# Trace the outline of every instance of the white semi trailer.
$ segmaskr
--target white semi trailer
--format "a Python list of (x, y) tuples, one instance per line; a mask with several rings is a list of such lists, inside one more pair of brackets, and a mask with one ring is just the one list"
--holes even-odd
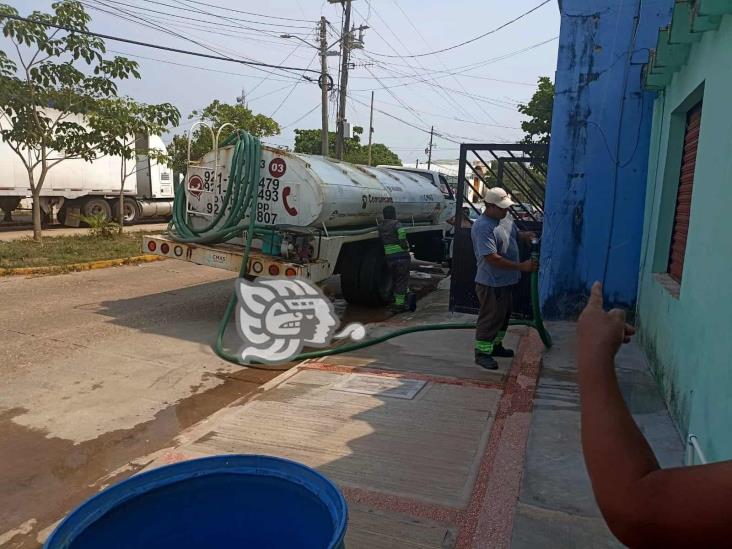
[[(263, 146), (260, 167), (256, 221), (258, 225), (271, 227), (271, 232), (259, 230), (246, 270), (249, 276), (301, 276), (318, 283), (335, 274), (340, 274), (343, 295), (351, 303), (366, 305), (382, 305), (389, 299), (392, 282), (376, 227), (383, 219), (383, 207), (392, 205), (405, 228), (415, 258), (436, 261), (444, 259), (446, 222), (454, 213), (455, 203), (451, 194), (430, 179), (403, 171), (354, 165), (317, 156), (295, 154)], [(199, 228), (211, 222), (211, 216), (219, 213), (227, 184), (233, 147), (220, 149), (218, 159), (211, 153), (189, 168), (186, 184), (190, 225)], [(146, 236), (143, 240), (144, 251), (168, 257), (240, 272), (244, 251), (242, 238), (215, 245), (188, 244), (177, 242), (167, 236)]]
[[(78, 225), (78, 216), (66, 216), (70, 211), (78, 209), (79, 214), (90, 216), (101, 213), (108, 217), (117, 216), (120, 184), (121, 157), (102, 156), (90, 162), (79, 159), (64, 160), (50, 170), (42, 188), (40, 204), (44, 221), (48, 221), (54, 207), (60, 222), (73, 219)], [(174, 175), (170, 168), (150, 160), (145, 152), (152, 149), (166, 151), (165, 145), (159, 136), (139, 136), (136, 142), (138, 154), (134, 173), (126, 178), (124, 206), (125, 224), (133, 224), (145, 217), (169, 216), (172, 212), (174, 193)], [(31, 197), (27, 171), (18, 155), (0, 137), (0, 210), (11, 211), (18, 207), (22, 199)], [(83, 124), (83, 117), (71, 117), (76, 121)], [(47, 114), (53, 117), (55, 111), (49, 110)], [(57, 154), (51, 152), (52, 159)]]

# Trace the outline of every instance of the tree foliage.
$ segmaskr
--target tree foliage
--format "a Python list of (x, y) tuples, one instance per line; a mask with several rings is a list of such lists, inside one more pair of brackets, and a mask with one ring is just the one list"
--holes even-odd
[(538, 86), (530, 101), (526, 104), (519, 104), (518, 111), (528, 117), (528, 120), (521, 122), (521, 128), (526, 133), (522, 143), (528, 143), (549, 144), (551, 134), (552, 114), (555, 90), (554, 85), (549, 77), (542, 76), (538, 80)]
[(124, 222), (124, 187), (126, 179), (133, 175), (137, 169), (137, 162), (131, 161), (140, 155), (146, 156), (155, 163), (167, 163), (169, 158), (165, 151), (149, 147), (149, 136), (162, 134), (169, 125), (177, 126), (180, 118), (179, 110), (169, 103), (155, 104), (139, 103), (129, 97), (101, 99), (88, 117), (89, 126), (97, 136), (98, 151), (103, 154), (121, 157), (120, 181), (118, 221), (120, 234), (122, 233)]
[[(257, 137), (267, 137), (279, 134), (281, 130), (280, 125), (273, 119), (261, 114), (255, 114), (249, 108), (238, 104), (234, 105), (215, 100), (203, 109), (194, 111), (189, 115), (189, 119), (200, 119), (213, 127), (215, 131), (225, 124), (232, 124), (221, 131), (220, 141), (222, 141), (235, 130), (244, 130)], [(168, 150), (171, 157), (171, 164), (174, 170), (181, 173), (185, 172), (187, 168), (187, 158), (188, 136), (179, 134), (174, 136)], [(199, 127), (194, 130), (191, 148), (191, 160), (197, 160), (213, 149), (211, 134), (206, 128)]]
[(28, 21), (13, 20), (6, 16), (18, 16), (18, 10), (8, 5), (0, 3), (0, 23), (3, 27), (3, 34), (13, 45), (17, 54), (18, 63), (11, 61), (6, 52), (0, 50), (0, 136), (20, 158), (27, 171), (33, 200), (34, 239), (41, 240), (40, 193), (49, 171), (65, 159), (78, 158), (90, 161), (98, 156), (99, 135), (83, 125), (83, 115), (94, 110), (98, 102), (117, 95), (117, 80), (140, 77), (136, 63), (123, 57), (104, 58), (106, 51), (103, 40), (97, 37), (58, 29), (51, 25), (87, 31), (90, 18), (78, 0), (62, 0), (52, 4), (52, 15), (36, 11), (27, 16)]
[[(295, 129), (295, 147), (294, 152), (306, 154), (321, 155), (321, 129)], [(353, 130), (354, 136), (345, 140), (344, 154), (344, 161), (356, 164), (368, 165), (368, 145), (362, 145), (359, 138), (363, 133), (363, 127), (355, 126)], [(385, 145), (377, 143), (372, 145), (372, 165), (402, 165), (398, 156)], [(335, 132), (329, 132), (329, 157), (335, 157), (335, 146), (336, 136)]]

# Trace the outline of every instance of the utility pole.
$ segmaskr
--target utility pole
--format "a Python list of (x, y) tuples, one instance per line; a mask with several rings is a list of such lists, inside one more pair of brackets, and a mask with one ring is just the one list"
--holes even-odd
[(240, 96), (236, 97), (236, 101), (238, 105), (242, 106), (247, 107), (246, 100), (246, 93), (244, 87), (242, 87), (242, 91)]
[(428, 154), (428, 162), (427, 169), (430, 170), (431, 168), (431, 163), (433, 144), (434, 127), (432, 125), (430, 133), (430, 140), (429, 147), (428, 151), (426, 151)]
[(369, 129), (368, 155), (368, 166), (372, 166), (372, 135), (374, 131), (373, 124), (373, 119), (374, 97), (374, 91), (372, 91), (371, 96), (370, 118)]
[(328, 117), (328, 93), (329, 83), (327, 59), (327, 30), (326, 26), (327, 22), (325, 17), (321, 17), (320, 26), (320, 44), (321, 66), (321, 73), (320, 84), (322, 96), (322, 106), (321, 104), (322, 116), (321, 145), (321, 152), (323, 157), (328, 157), (329, 150)]
[(348, 79), (349, 57), (351, 46), (351, 0), (345, 0), (344, 5), (344, 23), (342, 31), (341, 54), (341, 78), (339, 94), (339, 103), (337, 117), (336, 158), (342, 161), (344, 152), (345, 138), (346, 98)]

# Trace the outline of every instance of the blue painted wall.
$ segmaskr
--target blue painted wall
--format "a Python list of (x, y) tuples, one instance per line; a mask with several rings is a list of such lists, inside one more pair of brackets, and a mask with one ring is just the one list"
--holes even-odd
[(560, 4), (561, 24), (551, 145), (545, 206), (540, 293), (544, 315), (548, 318), (571, 318), (577, 315), (594, 280), (604, 281), (606, 299), (610, 305), (632, 308), (636, 299), (643, 220), (649, 142), (654, 94), (642, 89), (641, 67), (648, 59), (649, 49), (655, 46), (659, 28), (669, 24), (673, 0), (562, 0)]

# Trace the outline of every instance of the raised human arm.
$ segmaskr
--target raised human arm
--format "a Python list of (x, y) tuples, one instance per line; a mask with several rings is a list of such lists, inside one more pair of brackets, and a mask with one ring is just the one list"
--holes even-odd
[(614, 366), (615, 355), (623, 342), (628, 342), (635, 331), (625, 323), (625, 313), (619, 310), (603, 311), (602, 286), (597, 282), (593, 287), (590, 299), (578, 322), (577, 359), (581, 400), (582, 443), (585, 460), (597, 502), (609, 527), (621, 542), (631, 547), (728, 547), (732, 538), (732, 461), (691, 467), (661, 469), (649, 444), (635, 423), (619, 389)]

